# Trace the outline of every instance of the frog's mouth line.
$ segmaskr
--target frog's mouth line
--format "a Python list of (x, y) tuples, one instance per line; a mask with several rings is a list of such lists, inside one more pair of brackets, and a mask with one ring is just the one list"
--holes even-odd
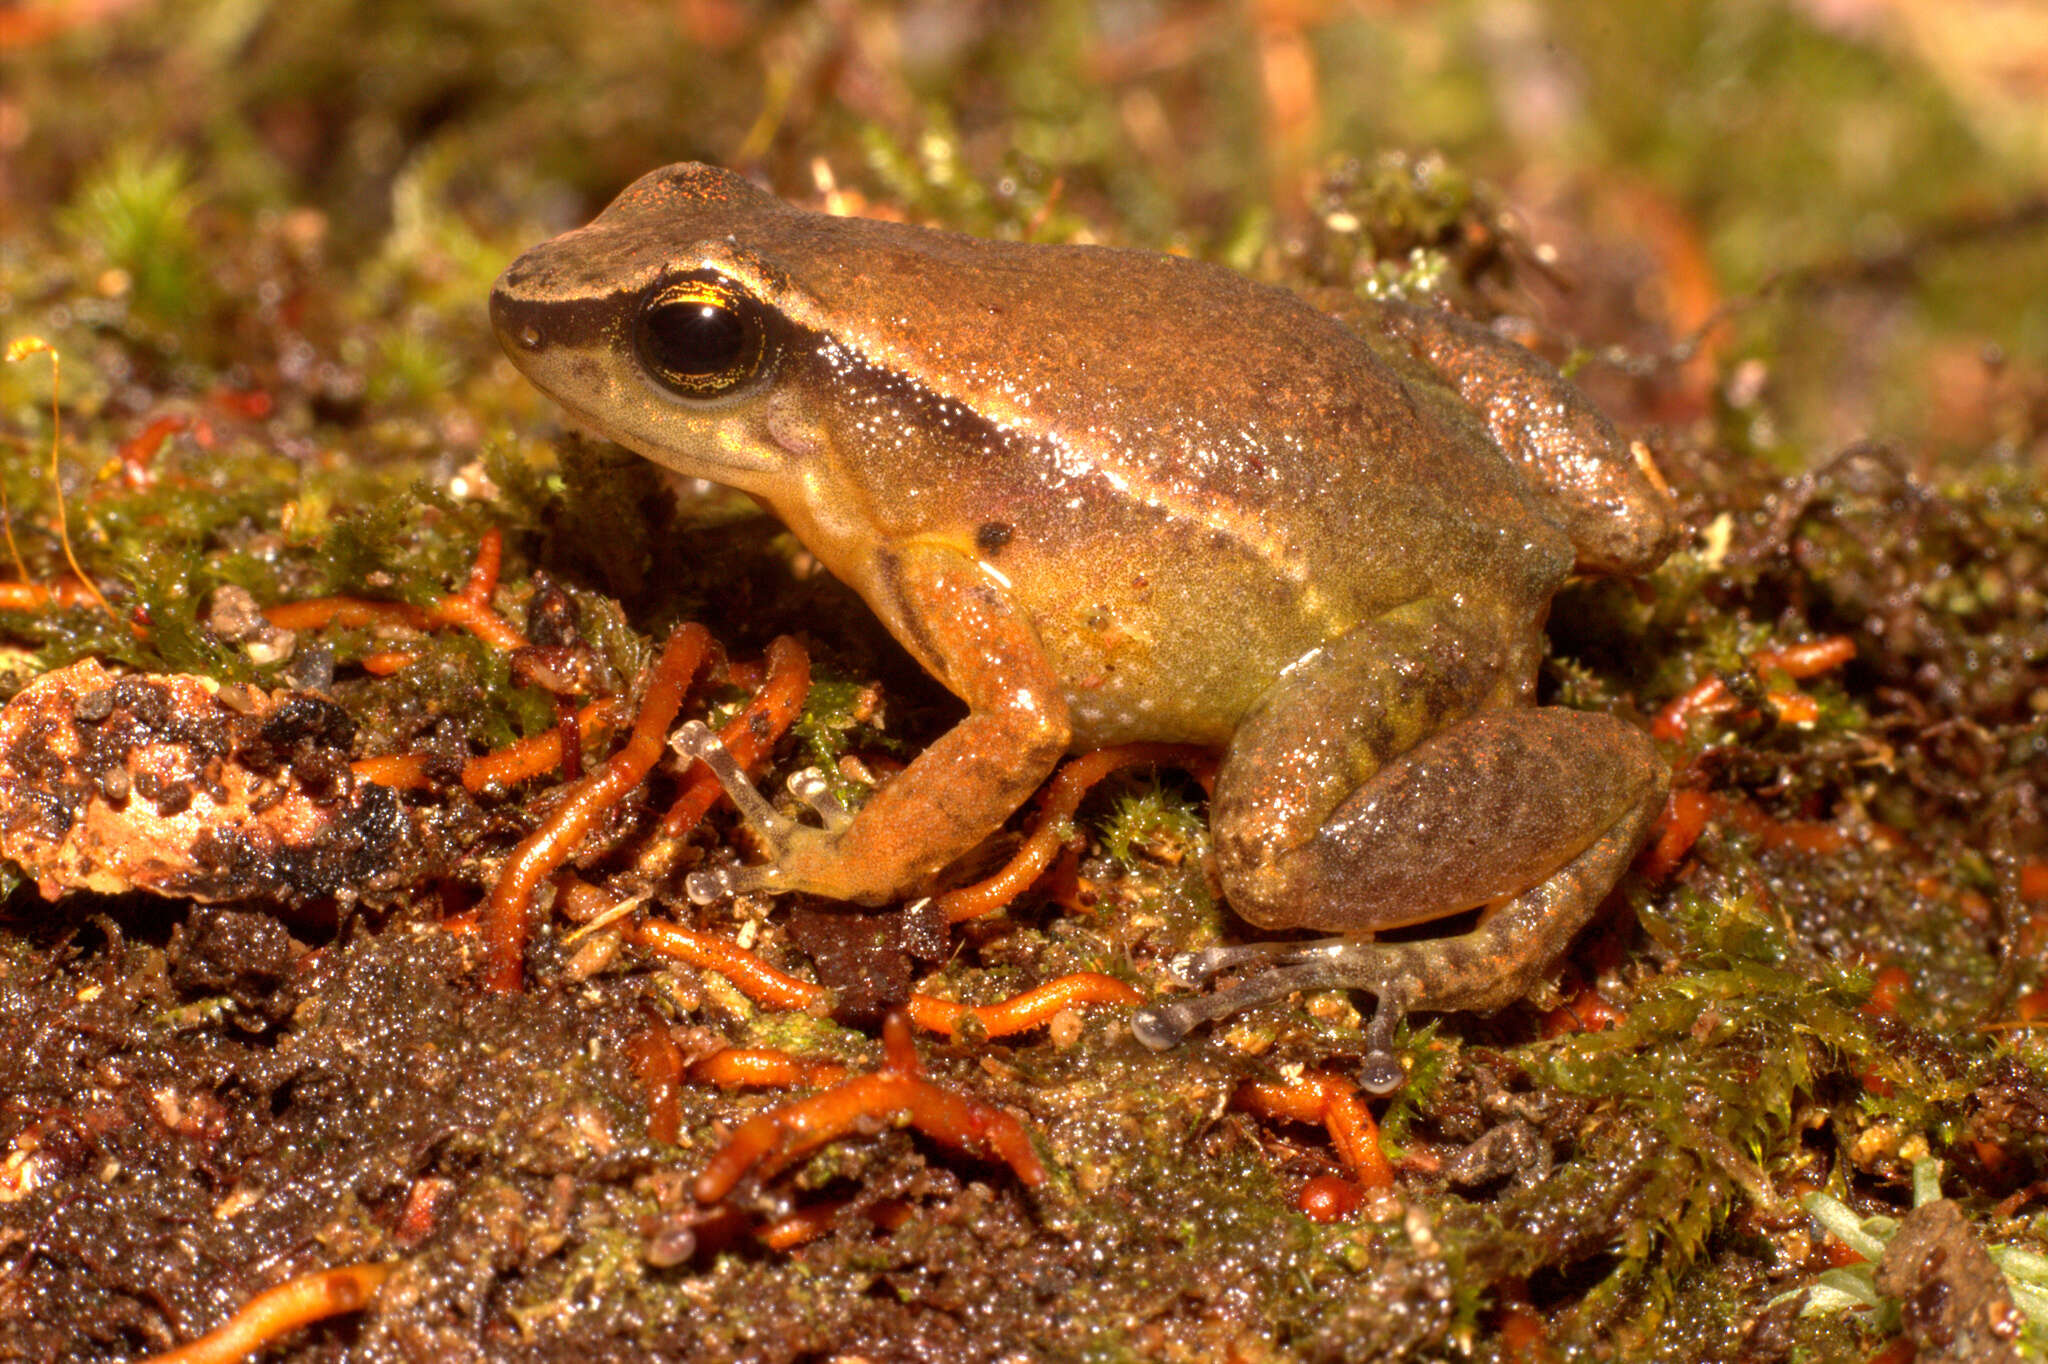
[(528, 380), (551, 400), (574, 424), (599, 437), (623, 445), (630, 444), (605, 422), (588, 410), (566, 398), (532, 376), (527, 374)]
[[(500, 340), (521, 375), (584, 430), (629, 449), (656, 464), (683, 474), (741, 487), (748, 477), (774, 469), (778, 461), (742, 449), (647, 428), (668, 421), (678, 425), (707, 417), (701, 406), (688, 406), (634, 368), (624, 375), (611, 375), (600, 357), (564, 346), (562, 355), (549, 355), (554, 346), (534, 348), (516, 345), (501, 334)], [(591, 367), (598, 394), (591, 400), (592, 385), (555, 383), (547, 371), (554, 368), (571, 375), (582, 364)], [(618, 413), (639, 414), (648, 419), (639, 430), (620, 421)], [(627, 390), (631, 400), (608, 399), (605, 395), (615, 387)], [(675, 451), (686, 448), (691, 452), (687, 461), (678, 461)]]

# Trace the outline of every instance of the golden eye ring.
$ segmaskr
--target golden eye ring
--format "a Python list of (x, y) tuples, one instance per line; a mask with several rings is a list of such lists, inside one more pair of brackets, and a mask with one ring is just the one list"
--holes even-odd
[(649, 293), (634, 323), (634, 350), (644, 370), (661, 385), (684, 399), (707, 399), (727, 395), (761, 374), (767, 357), (767, 330), (760, 305), (729, 282), (717, 276), (693, 276), (663, 284)]

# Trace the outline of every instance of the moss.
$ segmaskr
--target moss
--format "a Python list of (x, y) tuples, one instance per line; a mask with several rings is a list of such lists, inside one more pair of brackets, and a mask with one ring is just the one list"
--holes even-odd
[(1112, 797), (1111, 809), (1099, 826), (1103, 851), (1128, 872), (1135, 871), (1140, 859), (1172, 868), (1191, 862), (1198, 866), (1207, 852), (1208, 834), (1206, 821), (1184, 792), (1155, 776), (1122, 783), (1124, 791)]
[(176, 327), (188, 323), (199, 309), (205, 278), (200, 266), (198, 237), (191, 220), (196, 204), (189, 164), (178, 152), (146, 152), (137, 143), (120, 147), (82, 184), (74, 201), (61, 212), (59, 222), (73, 238), (100, 256), (119, 277), (104, 279), (102, 291), (130, 295), (137, 312), (157, 323)]

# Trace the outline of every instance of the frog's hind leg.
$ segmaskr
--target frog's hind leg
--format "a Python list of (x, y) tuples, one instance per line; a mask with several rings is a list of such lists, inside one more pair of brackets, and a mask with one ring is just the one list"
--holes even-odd
[(1232, 907), (1254, 924), (1363, 934), (1492, 905), (1474, 930), (1452, 938), (1388, 944), (1352, 938), (1269, 949), (1219, 949), (1184, 962), (1183, 974), (1204, 976), (1260, 958), (1271, 966), (1214, 994), (1149, 1009), (1136, 1019), (1137, 1033), (1151, 1046), (1169, 1045), (1200, 1023), (1305, 987), (1371, 990), (1379, 1005), (1369, 1041), (1383, 1076), (1392, 1061), (1385, 1044), (1403, 1009), (1496, 1009), (1520, 997), (1587, 919), (1644, 838), (1666, 787), (1665, 769), (1645, 735), (1613, 717), (1564, 709), (1515, 707), (1523, 659), (1494, 648), (1441, 605), (1423, 601), (1362, 627), (1291, 670), (1242, 724), (1224, 763), (1212, 809), (1219, 874)]
[(1175, 963), (1176, 973), (1192, 985), (1240, 965), (1258, 962), (1265, 968), (1232, 986), (1139, 1011), (1132, 1023), (1135, 1036), (1153, 1050), (1173, 1046), (1199, 1026), (1304, 989), (1358, 988), (1376, 997), (1359, 1081), (1371, 1093), (1387, 1093), (1398, 1087), (1404, 1074), (1392, 1046), (1395, 1028), (1410, 1008), (1491, 1010), (1519, 999), (1583, 924), (1641, 844), (1661, 799), (1661, 782), (1649, 798), (1641, 801), (1576, 857), (1539, 884), (1486, 913), (1472, 931), (1448, 938), (1389, 944), (1351, 938), (1192, 953)]

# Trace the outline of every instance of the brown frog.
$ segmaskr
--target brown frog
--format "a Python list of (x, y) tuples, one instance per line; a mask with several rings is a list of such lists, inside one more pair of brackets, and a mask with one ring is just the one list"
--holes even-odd
[[(1664, 493), (1592, 404), (1535, 356), (1482, 328), (1430, 308), (1346, 300), (1335, 315), (1213, 264), (1125, 249), (1020, 244), (802, 211), (713, 166), (677, 165), (643, 176), (591, 223), (523, 254), (495, 285), (491, 319), (516, 366), (584, 423), (674, 470), (744, 489), (769, 506), (970, 712), (851, 817), (811, 789), (822, 828), (777, 817), (725, 761), (727, 783), (775, 851), (725, 884), (878, 904), (917, 890), (998, 828), (1069, 751), (1135, 740), (1191, 741), (1224, 749), (1211, 807), (1216, 874), (1234, 911), (1262, 929), (1336, 932), (1337, 939), (1210, 949), (1177, 964), (1189, 984), (1252, 963), (1264, 968), (1231, 987), (1142, 1010), (1133, 1027), (1148, 1045), (1169, 1046), (1199, 1023), (1304, 987), (1362, 987), (1377, 998), (1366, 1081), (1385, 1090), (1401, 1077), (1388, 1043), (1404, 1009), (1497, 1009), (1519, 998), (1582, 925), (1642, 842), (1666, 789), (1666, 769), (1642, 732), (1610, 716), (1531, 704), (1549, 599), (1570, 572), (1643, 573), (1662, 560), (1678, 533)], [(1452, 937), (1376, 944), (1370, 934), (1481, 907), (1476, 927)]]

